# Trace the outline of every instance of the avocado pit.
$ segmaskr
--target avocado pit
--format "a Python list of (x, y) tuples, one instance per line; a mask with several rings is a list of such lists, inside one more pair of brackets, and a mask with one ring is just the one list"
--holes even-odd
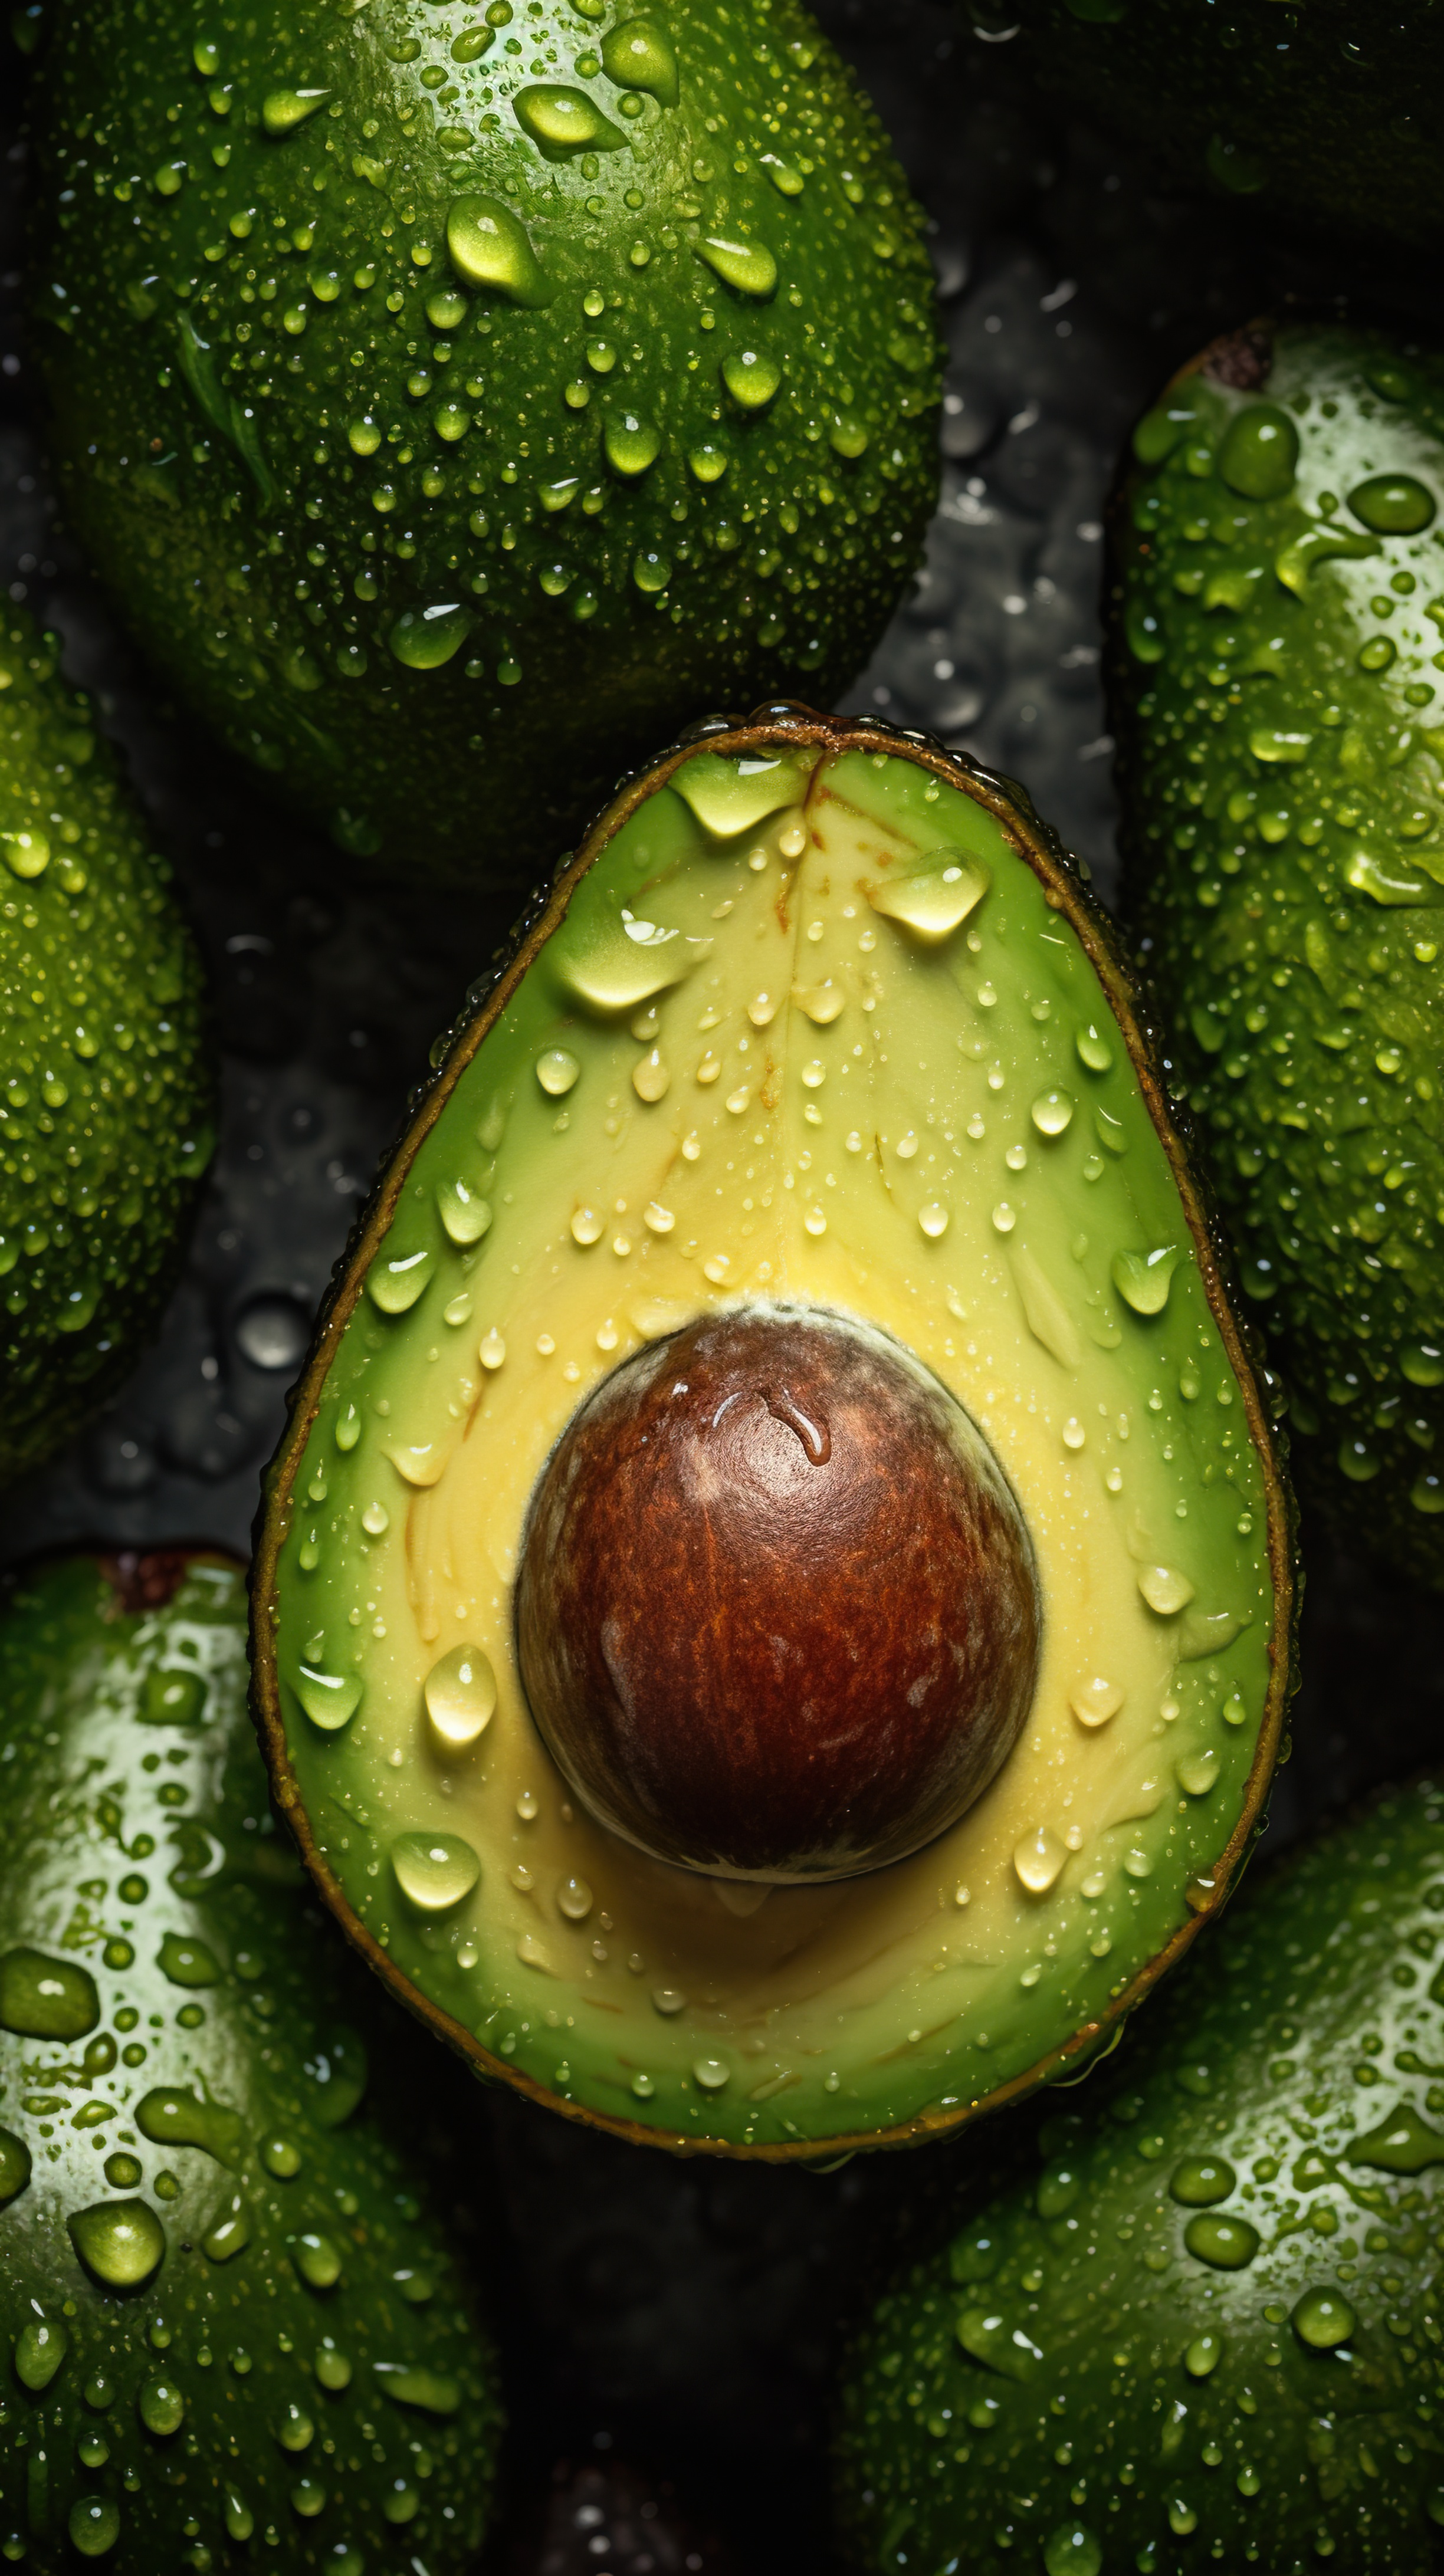
[(953, 1825), (1006, 1760), (1033, 1702), (1042, 1614), (1033, 1549), (1014, 1494), (969, 1414), (920, 1361), (874, 1328), (822, 1310), (758, 1305), (699, 1320), (622, 1363), (572, 1418), (543, 1472), (528, 1518), (517, 1597), (519, 1665), (533, 1716), (560, 1770), (595, 1818), (659, 1859), (728, 1877), (802, 1881), (841, 1878), (903, 1858)]

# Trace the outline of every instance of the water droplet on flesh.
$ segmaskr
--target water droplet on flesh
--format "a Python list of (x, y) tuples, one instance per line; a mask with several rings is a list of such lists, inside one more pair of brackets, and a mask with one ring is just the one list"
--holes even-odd
[(298, 1668), (296, 1688), (303, 1710), (312, 1723), (326, 1731), (338, 1729), (350, 1720), (360, 1703), (363, 1685), (359, 1674), (334, 1675), (302, 1663)]
[(493, 1668), (481, 1649), (466, 1643), (456, 1646), (432, 1665), (422, 1688), (429, 1721), (444, 1748), (460, 1751), (474, 1743), (489, 1724), (498, 1700)]
[(71, 2215), (66, 2225), (77, 2254), (94, 2277), (108, 2287), (133, 2288), (150, 2278), (166, 2251), (166, 2240), (160, 2221), (150, 2206), (137, 2198), (96, 2204)]
[(407, 1898), (420, 1911), (431, 1914), (446, 1911), (467, 1896), (476, 1885), (481, 1873), (480, 1859), (471, 1845), (458, 1836), (438, 1833), (410, 1832), (398, 1836), (391, 1845), (391, 1861), (397, 1880)]
[(1032, 1894), (1044, 1894), (1051, 1888), (1061, 1873), (1067, 1858), (1067, 1851), (1064, 1842), (1046, 1826), (1040, 1826), (1016, 1845), (1013, 1854), (1013, 1866), (1020, 1884)]

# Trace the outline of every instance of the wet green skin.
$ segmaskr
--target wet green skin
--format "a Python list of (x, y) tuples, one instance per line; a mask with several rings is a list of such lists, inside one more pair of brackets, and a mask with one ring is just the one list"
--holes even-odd
[(62, 1443), (131, 1366), (177, 1272), (189, 1210), (212, 1149), (212, 1076), (203, 1043), (200, 964), (157, 858), (86, 707), (55, 677), (59, 646), (9, 605), (0, 627), (0, 1361), (6, 1396), (0, 1419), (0, 1481), (37, 1463)]
[[(939, 777), (870, 736), (834, 757), (754, 734), (745, 764), (705, 748), (607, 817), (482, 1036), (468, 1026), (381, 1188), (378, 1227), (357, 1248), (273, 1476), (258, 1592), (262, 1698), (279, 1793), (303, 1822), (326, 1893), (403, 1993), (481, 2068), (634, 2134), (726, 2152), (786, 2154), (950, 2127), (1106, 2023), (1221, 1883), (1213, 1872), (1273, 1746), (1288, 1615), (1274, 1586), (1279, 1492), (1209, 1300), (1175, 1175), (1098, 969), (1100, 926), (1076, 891), (1047, 885), (966, 770)], [(706, 1308), (781, 1295), (855, 1314), (916, 1350), (971, 1413), (1012, 1481), (1039, 1555), (1046, 1645), (1034, 1713), (993, 1788), (946, 1837), (908, 1860), (835, 1886), (778, 1887), (739, 1921), (707, 1878), (650, 1861), (577, 1810), (533, 1728), (516, 1668), (510, 1588), (533, 1482), (576, 1405), (627, 1355)], [(942, 939), (887, 911), (889, 872), (951, 861), (988, 887)], [(471, 1742), (447, 1744), (428, 1722), (430, 1676), (464, 1640), (494, 1677), (498, 1705)], [(1177, 1257), (1166, 1304), (1144, 1315), (1119, 1291), (1115, 1256), (1167, 1244)], [(467, 1874), (433, 1906), (405, 1883), (409, 1840), (454, 1837)], [(1161, 1561), (1188, 1574), (1190, 1607), (1157, 1618), (1140, 1593), (1141, 1567)], [(1119, 1704), (1099, 1729), (1077, 1716), (1069, 1695), (1101, 1673)], [(1056, 1874), (1030, 1889), (1014, 1856), (1047, 1823)], [(667, 933), (655, 951), (627, 939), (632, 913)]]
[[(607, 794), (621, 764), (705, 704), (752, 703), (800, 683), (827, 701), (863, 663), (913, 567), (936, 488), (937, 341), (921, 223), (874, 115), (796, 0), (749, 0), (647, 20), (651, 88), (626, 87), (607, 0), (438, 8), (384, 0), (358, 14), (269, 4), (244, 19), (179, 0), (147, 13), (73, 3), (57, 9), (40, 67), (36, 122), (42, 172), (33, 268), (38, 353), (53, 409), (53, 447), (73, 522), (156, 661), (190, 704), (353, 851), (400, 875), (519, 884)], [(480, 193), (530, 242), (512, 289), (472, 288), (447, 256), (449, 209)], [(605, 149), (546, 157), (515, 106), (549, 83), (606, 126)], [(709, 238), (768, 256), (749, 284), (726, 283), (700, 253)], [(320, 88), (325, 97), (284, 134), (265, 130), (266, 101)]]
[(972, 15), (983, 22), (1023, 22), (1040, 79), (1103, 117), (1129, 142), (1147, 149), (1175, 183), (1209, 182), (1229, 195), (1253, 196), (1332, 232), (1428, 247), (1439, 242), (1444, 216), (1435, 116), (1444, 63), (1444, 27), (1429, 0), (1400, 0), (1385, 10), (1366, 0), (1308, 0), (1308, 6), (1285, 9), (1251, 0), (1227, 10), (1187, 0), (1027, 0), (1003, 9), (975, 0)]
[[(1007, 2568), (1176, 2576), (1215, 2563), (1281, 2576), (1328, 2559), (1357, 2576), (1425, 2576), (1438, 2565), (1444, 2510), (1444, 2319), (1437, 2288), (1444, 2140), (1441, 2047), (1444, 1787), (1425, 1785), (1391, 1797), (1243, 1895), (1224, 1929), (1170, 1990), (1169, 2009), (1071, 2108), (1041, 2122), (1032, 2169), (972, 2212), (947, 2249), (914, 2268), (879, 2305), (845, 2375), (838, 2447), (839, 2510), (856, 2566), (888, 2576), (1000, 2576)], [(1226, 2249), (1216, 2222), (1233, 2221), (1236, 2269), (1188, 2247)], [(1012, 2170), (1030, 2161), (1026, 2131)]]
[[(1444, 1581), (1444, 1241), (1444, 731), (1444, 686), (1436, 669), (1444, 614), (1444, 531), (1431, 505), (1444, 496), (1444, 366), (1355, 334), (1283, 331), (1265, 394), (1297, 426), (1298, 477), (1279, 498), (1258, 502), (1229, 487), (1218, 460), (1230, 419), (1257, 399), (1189, 374), (1143, 423), (1116, 519), (1114, 699), (1132, 913), (1175, 1021), (1178, 1065), (1207, 1138), (1244, 1273), (1291, 1380), (1298, 1476), (1351, 1538), (1434, 1587)], [(1431, 507), (1431, 525), (1416, 534), (1371, 534), (1346, 501), (1370, 475), (1410, 474)]]
[[(0, 2212), (0, 2553), (43, 2576), (99, 2554), (118, 2576), (239, 2565), (230, 2544), (253, 2532), (246, 2563), (348, 2576), (417, 2558), (448, 2576), (471, 2566), (485, 2521), (499, 2417), (489, 2350), (464, 2307), (451, 2246), (420, 2208), (417, 2174), (364, 2108), (366, 1991), (314, 1918), (295, 1859), (275, 1833), (244, 1707), (244, 1578), (235, 1566), (193, 1559), (167, 1606), (145, 1615), (123, 1611), (102, 1567), (88, 1558), (54, 1566), (13, 1589), (0, 1618), (0, 1768), (8, 1852), (0, 1902), (0, 2136), (7, 2191), (30, 2156), (30, 2178)], [(136, 2289), (109, 2288), (79, 2261), (65, 2222), (86, 2208), (138, 2201), (166, 2236), (160, 2267)], [(16, 1949), (35, 1949), (95, 1982), (94, 2023), (61, 2040), (16, 2033), (5, 1980)], [(211, 2148), (167, 2140), (156, 2092), (185, 2096), (190, 2128), (211, 2128)], [(65, 2347), (51, 2377), (18, 2339), (40, 2316)], [(207, 2238), (240, 2199), (251, 2233), (235, 2251), (207, 2250)], [(95, 2503), (119, 2509), (119, 2531), (100, 2549)], [(297, 2265), (307, 2263), (340, 2279), (309, 2287)]]

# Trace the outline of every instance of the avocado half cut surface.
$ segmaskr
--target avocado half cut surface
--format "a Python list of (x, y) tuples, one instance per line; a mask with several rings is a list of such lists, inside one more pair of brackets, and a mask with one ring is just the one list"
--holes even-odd
[(103, 1402), (133, 1362), (178, 1273), (194, 1198), (213, 1151), (213, 1077), (204, 1040), (201, 966), (168, 877), (86, 703), (59, 679), (60, 641), (8, 602), (0, 627), (0, 1378), (0, 1483), (43, 1461)]
[(486, 2523), (501, 2421), (492, 2346), (473, 2316), (455, 2245), (423, 2206), (426, 2174), (386, 2105), (395, 2070), (368, 2061), (384, 2038), (372, 1988), (326, 1926), (284, 1834), (277, 1834), (246, 1708), (245, 1573), (235, 1563), (183, 1553), (54, 1562), (14, 1578), (0, 1602), (0, 1785), (7, 1841), (0, 1904), (0, 2308), (7, 2378), (0, 2420), (0, 2556), (45, 2576), (100, 2558), (119, 2576), (255, 2562), (286, 2576), (323, 2567), (335, 2576), (407, 2561), (458, 2576), (473, 2565)]
[(878, 2304), (843, 2373), (837, 2444), (837, 2516), (850, 2564), (875, 2576), (963, 2567), (986, 2576), (1020, 2565), (1054, 2576), (1181, 2576), (1210, 2563), (1277, 2576), (1327, 2562), (1347, 2576), (1428, 2576), (1439, 2567), (1444, 2511), (1439, 2245), (1444, 2094), (1437, 2082), (1444, 1933), (1444, 1791), (1436, 1779), (1387, 1796), (1245, 1890), (1217, 1937), (1171, 1988), (1169, 2007), (1065, 2113), (1042, 2118), (1002, 2187), (963, 2206), (951, 2242), (905, 2271)]
[(1262, 325), (1219, 341), (1175, 380), (1138, 426), (1114, 516), (1112, 711), (1117, 735), (1130, 912), (1176, 1026), (1172, 1053), (1209, 1149), (1243, 1280), (1287, 1373), (1298, 1480), (1352, 1542), (1438, 1589), (1444, 1579), (1444, 1093), (1444, 687), (1438, 671), (1444, 562), (1444, 358), (1379, 334), (1326, 325)]
[[(34, 128), (40, 165), (31, 272), (35, 345), (50, 410), (50, 446), (72, 524), (128, 621), (182, 699), (357, 858), (400, 877), (525, 889), (610, 793), (619, 771), (698, 709), (805, 686), (829, 699), (864, 665), (917, 562), (936, 493), (941, 344), (922, 219), (870, 102), (798, 0), (619, 9), (609, 0), (495, 0), (468, 10), (389, 0), (341, 13), (320, 0), (265, 0), (241, 15), (161, 0), (139, 21), (121, 0), (59, 0), (37, 52)], [(558, 708), (567, 709), (567, 759), (554, 757)]]
[(364, 1954), (480, 2071), (632, 2138), (780, 2158), (937, 2135), (1093, 2051), (1224, 1896), (1262, 1802), (1288, 1686), (1292, 1579), (1286, 1494), (1210, 1237), (1107, 924), (1019, 791), (919, 738), (781, 707), (675, 747), (621, 790), (450, 1038), (344, 1264), (268, 1485), (255, 1582), (254, 1679), (274, 1784), (319, 1885)]

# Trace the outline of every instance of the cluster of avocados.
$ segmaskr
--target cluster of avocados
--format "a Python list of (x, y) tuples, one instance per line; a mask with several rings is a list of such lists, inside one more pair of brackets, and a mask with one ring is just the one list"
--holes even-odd
[[(493, 2349), (415, 2134), (392, 1998), (484, 2080), (635, 2145), (831, 2170), (860, 2150), (958, 2140), (946, 2215), (860, 2327), (840, 2383), (837, 2529), (867, 2576), (1184, 2576), (1206, 2564), (1426, 2576), (1443, 2548), (1444, 1789), (1395, 1792), (1233, 1902), (1287, 1739), (1299, 1583), (1284, 1417), (1307, 1501), (1354, 1543), (1444, 1590), (1444, 559), (1444, 357), (1336, 318), (1250, 321), (1178, 374), (1136, 428), (1113, 503), (1107, 609), (1130, 947), (1019, 785), (922, 736), (811, 710), (853, 676), (901, 592), (934, 496), (939, 343), (920, 217), (869, 106), (796, 0), (355, 0), (279, 11), (61, 0), (36, 23), (31, 300), (52, 457), (71, 525), (167, 685), (363, 869), (410, 885), (527, 886), (633, 762), (446, 1031), (335, 1275), (261, 1500), (247, 1634), (245, 1570), (216, 1554), (84, 1555), (22, 1571), (0, 1600), (0, 2183), (0, 2553), (31, 2568), (465, 2576), (485, 2538), (502, 2427)], [(57, 654), (16, 610), (0, 631), (0, 1288), (7, 1315), (0, 1469), (41, 1462), (116, 1383), (174, 1278), (210, 1135), (202, 976), (167, 875)], [(1324, 154), (1334, 222), (1432, 244), (1438, 192), (1415, 120), (1439, 33), (1425, 9), (1377, 32), (1332, 0), (1240, 36), (1201, 145), (1198, 8), (1072, 0), (1022, 12), (1127, 123), (1141, 82), (1184, 156), (1305, 210)], [(1384, 208), (1379, 121), (1328, 93), (1317, 36), (1393, 119)], [(1137, 2045), (1125, 2025), (1190, 1951)]]

